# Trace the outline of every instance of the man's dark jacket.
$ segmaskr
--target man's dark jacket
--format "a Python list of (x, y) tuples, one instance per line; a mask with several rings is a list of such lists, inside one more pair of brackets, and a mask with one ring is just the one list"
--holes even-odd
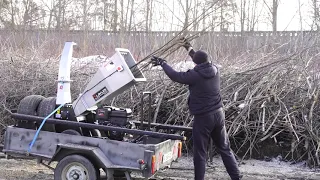
[(203, 62), (205, 63), (198, 64), (192, 69), (185, 72), (178, 72), (173, 69), (166, 63), (164, 63), (161, 65), (164, 71), (170, 79), (176, 82), (189, 85), (189, 98), (188, 100), (189, 110), (192, 115), (196, 115), (203, 114), (208, 112), (213, 111), (221, 107), (222, 107), (222, 102), (220, 92), (220, 74), (217, 67), (212, 65), (210, 62)]

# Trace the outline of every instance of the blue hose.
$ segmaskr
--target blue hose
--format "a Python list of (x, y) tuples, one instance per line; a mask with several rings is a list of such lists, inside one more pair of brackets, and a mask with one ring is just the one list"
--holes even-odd
[(44, 118), (41, 124), (34, 137), (32, 141), (29, 145), (28, 153), (30, 153), (31, 150), (35, 142), (42, 127), (47, 119), (51, 116), (63, 106), (65, 105), (63, 104), (62, 104), (52, 112), (46, 117)]

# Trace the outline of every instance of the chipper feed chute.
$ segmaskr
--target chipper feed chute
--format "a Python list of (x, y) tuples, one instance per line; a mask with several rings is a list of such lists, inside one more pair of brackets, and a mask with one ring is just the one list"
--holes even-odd
[(97, 104), (114, 97), (119, 94), (128, 89), (132, 86), (137, 82), (147, 81), (146, 80), (143, 74), (137, 66), (136, 62), (129, 50), (120, 48), (116, 48), (115, 53), (105, 64), (101, 65), (96, 73), (88, 84), (86, 88), (73, 103), (73, 108), (76, 116), (80, 115)]

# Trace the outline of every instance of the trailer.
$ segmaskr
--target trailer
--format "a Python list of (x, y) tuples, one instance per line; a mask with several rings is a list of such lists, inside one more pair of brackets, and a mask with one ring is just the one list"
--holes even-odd
[[(179, 133), (172, 133), (158, 132), (159, 129), (175, 130), (177, 132), (190, 131), (191, 128), (152, 123), (150, 119), (133, 120), (131, 108), (121, 108), (109, 106), (106, 102), (137, 83), (147, 81), (141, 70), (128, 49), (115, 48), (116, 53), (107, 60), (98, 70), (81, 94), (72, 103), (71, 99), (70, 86), (72, 81), (70, 77), (71, 59), (74, 42), (66, 42), (61, 58), (58, 79), (56, 97), (44, 97), (40, 95), (30, 95), (21, 100), (17, 110), (12, 110), (11, 117), (15, 120), (15, 124), (9, 126), (5, 129), (3, 152), (10, 157), (24, 157), (35, 159), (40, 163), (54, 170), (54, 180), (96, 180), (100, 178), (100, 172), (105, 171), (108, 180), (112, 180), (116, 177), (123, 176), (128, 180), (132, 180), (131, 173), (136, 172), (146, 179), (153, 177), (160, 169), (167, 168), (182, 155), (182, 145), (186, 138)], [(144, 92), (141, 97), (141, 104), (145, 95), (149, 95), (149, 103), (151, 107), (151, 92)], [(56, 166), (52, 168), (52, 162), (57, 162)]]
[(165, 168), (170, 167), (171, 163), (181, 157), (181, 152), (182, 144), (181, 140), (161, 140), (161, 138), (152, 138), (145, 135), (141, 144), (136, 143), (124, 142), (107, 139), (67, 134), (42, 131), (35, 144), (35, 148), (31, 153), (26, 153), (33, 136), (36, 132), (35, 130), (20, 128), (10, 126), (6, 128), (5, 137), (5, 142), (3, 152), (9, 156), (18, 157), (24, 156), (36, 159), (40, 162), (44, 160), (49, 163), (43, 165), (50, 167), (51, 163), (55, 161), (59, 162), (54, 169), (54, 179), (60, 180), (79, 179), (87, 179), (92, 180), (99, 179), (100, 175), (99, 169), (102, 169), (107, 175), (108, 180), (114, 178), (114, 172), (123, 173), (127, 180), (131, 180), (130, 172), (140, 173), (145, 178), (150, 178), (159, 170)]

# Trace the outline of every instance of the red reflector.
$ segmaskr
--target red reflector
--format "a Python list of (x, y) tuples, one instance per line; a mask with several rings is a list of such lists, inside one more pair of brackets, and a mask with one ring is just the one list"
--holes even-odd
[(117, 69), (118, 73), (119, 72), (123, 70), (123, 67), (122, 66), (118, 66)]
[(182, 142), (179, 142), (178, 145), (178, 157), (181, 157), (182, 151)]
[(142, 160), (139, 160), (139, 164), (145, 164), (144, 160), (140, 159)]
[(154, 154), (152, 157), (151, 169), (151, 173), (154, 174), (156, 170), (156, 166), (155, 168), (156, 164), (156, 157)]

